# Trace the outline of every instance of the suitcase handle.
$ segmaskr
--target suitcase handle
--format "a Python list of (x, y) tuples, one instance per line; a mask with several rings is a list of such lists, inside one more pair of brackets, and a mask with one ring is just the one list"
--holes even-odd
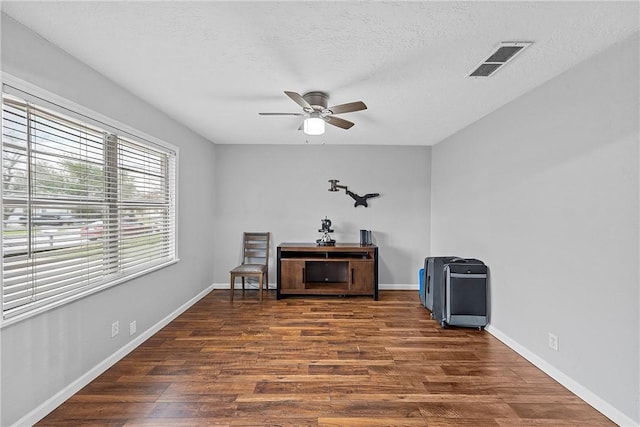
[(466, 279), (472, 278), (470, 279), (477, 278), (486, 279), (487, 275), (486, 274), (482, 274), (462, 273), (450, 273), (450, 277), (453, 278), (468, 278)]

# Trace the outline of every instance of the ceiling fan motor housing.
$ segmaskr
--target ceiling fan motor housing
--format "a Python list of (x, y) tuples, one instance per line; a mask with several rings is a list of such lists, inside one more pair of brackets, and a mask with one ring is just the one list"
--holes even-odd
[(324, 92), (318, 91), (313, 91), (305, 93), (302, 97), (316, 110), (323, 110), (327, 109), (328, 94)]

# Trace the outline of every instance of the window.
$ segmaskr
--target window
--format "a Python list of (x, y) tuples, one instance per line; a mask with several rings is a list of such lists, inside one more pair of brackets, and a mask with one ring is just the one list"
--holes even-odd
[(5, 319), (63, 303), (175, 261), (175, 183), (176, 155), (174, 151), (108, 126), (101, 126), (98, 120), (81, 120), (82, 114), (61, 114), (62, 108), (48, 108), (52, 105), (16, 96), (3, 92), (2, 135), (2, 312)]

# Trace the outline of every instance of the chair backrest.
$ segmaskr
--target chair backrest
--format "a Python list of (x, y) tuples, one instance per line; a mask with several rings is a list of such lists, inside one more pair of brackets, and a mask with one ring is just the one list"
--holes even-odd
[(243, 238), (243, 264), (259, 264), (268, 265), (269, 259), (270, 237), (270, 232), (245, 232)]

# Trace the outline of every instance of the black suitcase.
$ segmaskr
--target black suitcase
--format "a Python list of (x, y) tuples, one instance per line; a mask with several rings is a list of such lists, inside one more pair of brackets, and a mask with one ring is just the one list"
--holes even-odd
[(444, 328), (448, 325), (484, 328), (488, 322), (487, 309), (487, 267), (482, 261), (475, 259), (456, 259), (445, 264), (443, 273), (444, 277), (443, 295), (444, 299), (442, 308), (443, 314), (438, 320)]
[[(444, 268), (447, 263), (461, 258), (454, 256), (446, 256), (444, 257), (429, 257), (425, 259), (424, 274), (425, 274), (424, 283), (424, 307), (431, 311), (431, 317), (435, 319), (443, 318), (444, 312), (436, 308), (433, 301), (438, 301), (443, 298), (444, 280)], [(438, 310), (437, 315), (434, 311)]]

